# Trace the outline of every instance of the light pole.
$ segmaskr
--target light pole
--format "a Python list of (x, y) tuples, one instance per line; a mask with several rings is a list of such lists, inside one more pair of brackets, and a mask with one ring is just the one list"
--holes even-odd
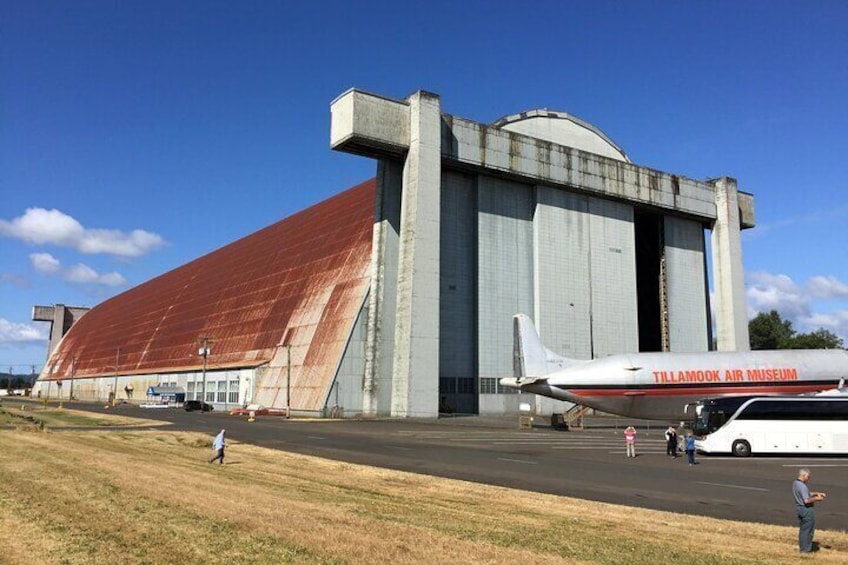
[(287, 390), (286, 403), (286, 419), (290, 418), (291, 405), (290, 398), (291, 371), (291, 344), (287, 343), (285, 346), (287, 351), (287, 379), (286, 386)]
[[(201, 340), (201, 346), (198, 352), (199, 355), (203, 357), (202, 374), (202, 397), (201, 402), (206, 402), (206, 380), (207, 358), (211, 351), (210, 345), (211, 341), (209, 337), (203, 337)], [(203, 411), (201, 403), (201, 414)]]
[(51, 389), (52, 384), (55, 373), (55, 366), (56, 362), (54, 360), (51, 366), (50, 375), (50, 379), (48, 380), (48, 384), (47, 395), (44, 402), (45, 406), (49, 404)]

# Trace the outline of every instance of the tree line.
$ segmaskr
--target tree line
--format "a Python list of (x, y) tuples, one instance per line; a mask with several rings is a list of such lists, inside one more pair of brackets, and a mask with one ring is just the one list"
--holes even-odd
[(809, 333), (799, 333), (792, 326), (792, 321), (784, 320), (775, 309), (767, 313), (761, 313), (749, 321), (749, 329), (750, 345), (752, 350), (797, 349), (839, 349), (844, 348), (843, 339), (828, 330), (821, 328)]
[(15, 375), (8, 373), (0, 373), (0, 389), (18, 389), (31, 387), (36, 377), (32, 375)]

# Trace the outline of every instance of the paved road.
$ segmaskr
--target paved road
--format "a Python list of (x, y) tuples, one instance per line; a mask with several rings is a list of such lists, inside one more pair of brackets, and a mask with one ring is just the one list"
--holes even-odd
[[(828, 499), (817, 506), (817, 527), (828, 529), (848, 528), (848, 495), (844, 486), (848, 475), (848, 458), (820, 457), (699, 457), (699, 465), (689, 467), (684, 456), (674, 460), (665, 455), (663, 427), (639, 428), (636, 459), (625, 458), (622, 428), (604, 427), (564, 433), (547, 428), (519, 430), (515, 419), (471, 418), (448, 420), (303, 421), (266, 417), (249, 424), (245, 418), (218, 413), (187, 413), (181, 410), (145, 410), (132, 406), (119, 406), (114, 412), (172, 422), (173, 429), (199, 431), (213, 435), (224, 426), (230, 439), (272, 448), (344, 461), (599, 501), (723, 518), (787, 525), (797, 524), (790, 489), (799, 466), (811, 467), (813, 489), (828, 492)], [(102, 406), (74, 405), (79, 408), (103, 411)]]

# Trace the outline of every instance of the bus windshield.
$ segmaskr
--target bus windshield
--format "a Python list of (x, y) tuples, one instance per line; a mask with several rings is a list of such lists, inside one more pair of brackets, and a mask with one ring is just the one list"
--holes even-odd
[(724, 425), (744, 402), (752, 397), (726, 397), (717, 399), (708, 399), (700, 402), (700, 410), (693, 423), (693, 434), (703, 436), (713, 433)]
[(703, 436), (714, 432), (724, 425), (731, 414), (729, 415), (713, 406), (704, 406), (693, 424), (693, 434)]

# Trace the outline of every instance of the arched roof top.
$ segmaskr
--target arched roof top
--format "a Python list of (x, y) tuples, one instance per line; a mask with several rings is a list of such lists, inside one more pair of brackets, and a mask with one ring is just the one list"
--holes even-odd
[[(315, 385), (305, 389), (323, 391), (331, 380), (369, 286), (375, 183), (372, 179), (131, 289), (96, 306), (72, 326), (48, 360), (41, 375), (41, 380), (199, 371), (203, 359), (197, 354), (202, 337), (211, 339), (211, 354), (207, 360), (209, 368), (252, 367), (264, 364), (280, 354), (280, 343), (291, 345), (293, 384), (302, 378)], [(320, 404), (320, 398), (303, 399), (303, 405)]]
[(545, 109), (536, 109), (504, 117), (494, 122), (491, 126), (558, 144), (575, 148), (626, 162), (631, 162), (624, 151), (597, 127), (568, 113)]

